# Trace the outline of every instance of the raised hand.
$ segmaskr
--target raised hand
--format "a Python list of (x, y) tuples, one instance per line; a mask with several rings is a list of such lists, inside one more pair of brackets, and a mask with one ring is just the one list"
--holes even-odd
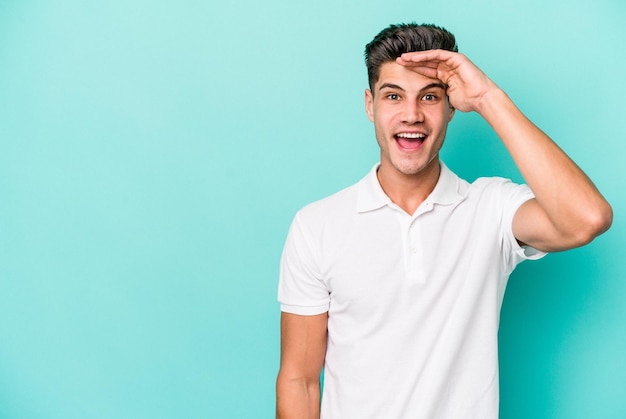
[(447, 93), (452, 106), (461, 111), (476, 111), (489, 123), (508, 150), (524, 178), (535, 195), (535, 199), (529, 200), (520, 207), (513, 218), (513, 232), (518, 241), (543, 251), (555, 251), (568, 249), (585, 244), (609, 228), (612, 220), (612, 210), (610, 206), (583, 172), (549, 137), (525, 117), (506, 94), (463, 54), (441, 50), (406, 53), (397, 59), (397, 63), (421, 75), (439, 80), (448, 85)]
[(463, 112), (475, 111), (481, 113), (483, 102), (490, 93), (498, 89), (497, 85), (492, 81), (475, 65), (463, 54), (442, 50), (430, 50), (406, 53), (397, 58), (396, 62), (424, 76), (440, 80), (448, 86), (447, 92), (452, 107)]

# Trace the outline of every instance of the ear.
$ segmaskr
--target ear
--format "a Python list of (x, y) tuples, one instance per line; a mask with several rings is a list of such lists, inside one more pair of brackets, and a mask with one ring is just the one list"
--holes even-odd
[(447, 105), (449, 109), (448, 123), (449, 122), (453, 119), (453, 118), (456, 109), (455, 108), (450, 102), (450, 100), (449, 96), (446, 96)]
[(365, 107), (367, 115), (370, 121), (374, 122), (373, 101), (374, 100), (372, 92), (368, 89), (366, 89), (365, 92)]

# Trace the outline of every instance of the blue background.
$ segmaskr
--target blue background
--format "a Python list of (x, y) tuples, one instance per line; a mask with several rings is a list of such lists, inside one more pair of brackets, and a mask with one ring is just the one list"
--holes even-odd
[[(456, 33), (461, 50), (489, 74), (539, 126), (551, 135), (586, 171), (613, 205), (616, 219), (611, 230), (588, 246), (521, 265), (511, 278), (503, 309), (500, 334), (502, 418), (626, 418), (626, 304), (624, 161), (626, 131), (623, 117), (626, 3), (619, 0), (418, 1), (400, 0), (233, 1), (229, 2), (113, 0), (109, 2), (0, 0), (0, 418), (268, 418), (274, 415), (274, 383), (279, 353), (279, 309), (275, 300), (278, 263), (288, 226), (297, 208), (358, 181), (378, 159), (373, 130), (363, 111), (363, 92), (367, 82), (362, 57), (363, 46), (383, 27), (400, 21), (435, 22)], [(469, 181), (481, 175), (501, 175), (521, 180), (509, 156), (486, 124), (475, 115), (457, 114), (450, 129), (442, 159)]]

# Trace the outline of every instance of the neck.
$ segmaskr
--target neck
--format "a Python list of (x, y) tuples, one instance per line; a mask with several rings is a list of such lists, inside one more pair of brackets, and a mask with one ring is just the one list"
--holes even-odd
[(408, 214), (412, 215), (434, 189), (439, 178), (441, 170), (439, 160), (435, 159), (426, 167), (417, 174), (405, 174), (398, 171), (391, 167), (381, 164), (377, 173), (378, 180), (384, 192), (391, 200)]

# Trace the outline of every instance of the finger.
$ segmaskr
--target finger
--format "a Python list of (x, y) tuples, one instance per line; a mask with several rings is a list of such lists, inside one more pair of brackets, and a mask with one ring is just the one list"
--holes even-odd
[(396, 61), (399, 65), (406, 67), (406, 68), (426, 77), (435, 79), (437, 78), (440, 70), (440, 63), (431, 61), (425, 62), (418, 62), (406, 61), (399, 57)]
[(413, 62), (439, 62), (446, 61), (455, 56), (457, 54), (451, 51), (443, 50), (428, 50), (424, 51), (419, 51), (404, 53), (400, 56), (404, 61)]
[(402, 57), (398, 57), (396, 60), (397, 63), (404, 66), (411, 67), (421, 67), (436, 68), (440, 65), (440, 61), (420, 61), (406, 60)]
[(406, 68), (428, 78), (437, 79), (438, 74), (438, 70), (435, 66), (435, 68), (424, 66), (409, 65), (405, 65)]

